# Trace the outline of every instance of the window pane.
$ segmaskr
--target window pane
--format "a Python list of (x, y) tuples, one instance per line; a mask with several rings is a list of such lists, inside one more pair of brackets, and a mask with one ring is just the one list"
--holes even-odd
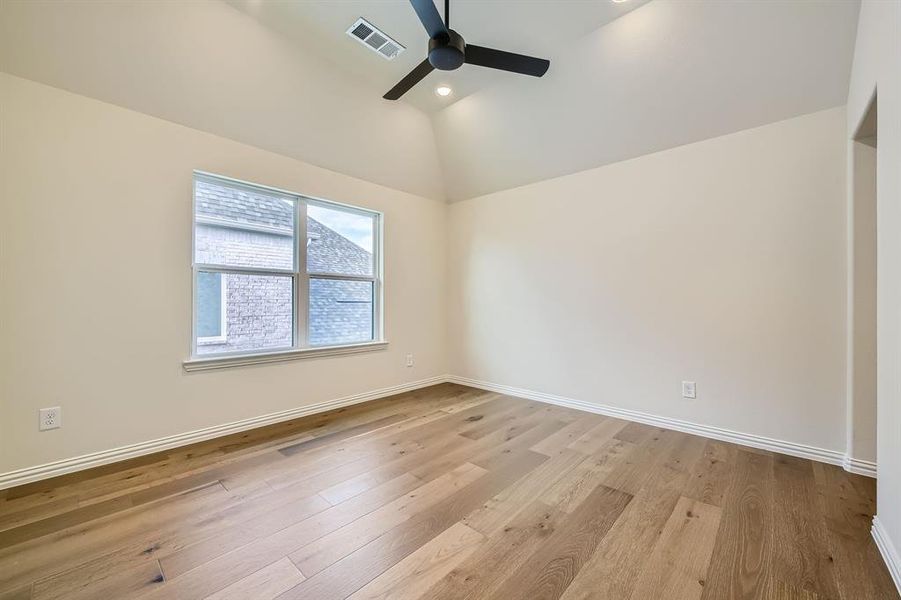
[(223, 299), (222, 275), (219, 273), (199, 272), (197, 282), (197, 334), (198, 338), (218, 337), (224, 335), (222, 331)]
[[(197, 284), (197, 325), (198, 331), (197, 354), (278, 349), (291, 347), (293, 342), (293, 278), (286, 276), (223, 274), (199, 272)], [(217, 315), (224, 315), (223, 326), (218, 339), (204, 336), (205, 330)], [(217, 276), (225, 289), (217, 300), (210, 283)]]
[(308, 209), (307, 231), (308, 271), (313, 272), (355, 275), (373, 275), (374, 216), (309, 204)]
[(310, 278), (309, 343), (314, 346), (343, 344), (373, 340), (373, 283), (368, 281), (354, 281)]
[(294, 222), (295, 202), (280, 196), (211, 182), (199, 178), (195, 183), (195, 262), (228, 266), (275, 268), (292, 270), (294, 263)]

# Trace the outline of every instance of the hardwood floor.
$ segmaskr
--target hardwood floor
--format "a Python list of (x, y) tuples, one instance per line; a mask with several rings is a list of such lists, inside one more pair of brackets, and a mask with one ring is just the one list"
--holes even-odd
[(447, 384), (0, 492), (0, 599), (306, 599), (463, 598), (529, 599), (773, 599), (854, 600), (899, 598), (868, 532), (875, 505), (875, 482), (835, 467), (639, 424)]

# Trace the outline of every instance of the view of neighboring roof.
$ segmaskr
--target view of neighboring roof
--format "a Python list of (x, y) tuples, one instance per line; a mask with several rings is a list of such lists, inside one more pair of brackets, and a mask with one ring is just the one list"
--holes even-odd
[(293, 230), (293, 203), (280, 197), (256, 192), (246, 189), (222, 185), (199, 179), (195, 181), (196, 214), (200, 216), (226, 220), (237, 223), (282, 229), (289, 235)]
[[(208, 224), (239, 228), (243, 225), (252, 230), (262, 230), (272, 234), (290, 236), (293, 232), (294, 211), (292, 202), (283, 198), (248, 189), (221, 185), (198, 178), (195, 183), (196, 213), (200, 219), (208, 219)], [(315, 219), (309, 216), (307, 221), (308, 251), (308, 268), (310, 272), (337, 273), (355, 275), (371, 275), (373, 266), (371, 253)]]

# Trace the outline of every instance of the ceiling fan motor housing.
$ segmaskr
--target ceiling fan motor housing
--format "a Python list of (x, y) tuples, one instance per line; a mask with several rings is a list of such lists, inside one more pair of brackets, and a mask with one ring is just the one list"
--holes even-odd
[(449, 71), (457, 69), (465, 63), (482, 67), (540, 77), (544, 75), (550, 64), (548, 60), (475, 45), (467, 45), (459, 34), (449, 28), (448, 10), (449, 0), (445, 0), (445, 16), (443, 20), (435, 5), (433, 0), (409, 0), (419, 20), (430, 37), (428, 49), (428, 57), (421, 62), (388, 92), (383, 97), (388, 100), (397, 100), (435, 69)]
[(449, 37), (441, 36), (430, 39), (428, 57), (429, 61), (434, 68), (447, 71), (456, 69), (463, 65), (465, 61), (465, 41), (458, 33), (452, 30), (448, 30)]

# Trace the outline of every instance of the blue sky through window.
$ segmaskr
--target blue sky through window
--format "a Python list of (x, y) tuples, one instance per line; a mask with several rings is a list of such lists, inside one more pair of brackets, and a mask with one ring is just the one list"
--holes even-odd
[(373, 253), (373, 217), (316, 206), (311, 204), (308, 208), (308, 215), (370, 253)]

